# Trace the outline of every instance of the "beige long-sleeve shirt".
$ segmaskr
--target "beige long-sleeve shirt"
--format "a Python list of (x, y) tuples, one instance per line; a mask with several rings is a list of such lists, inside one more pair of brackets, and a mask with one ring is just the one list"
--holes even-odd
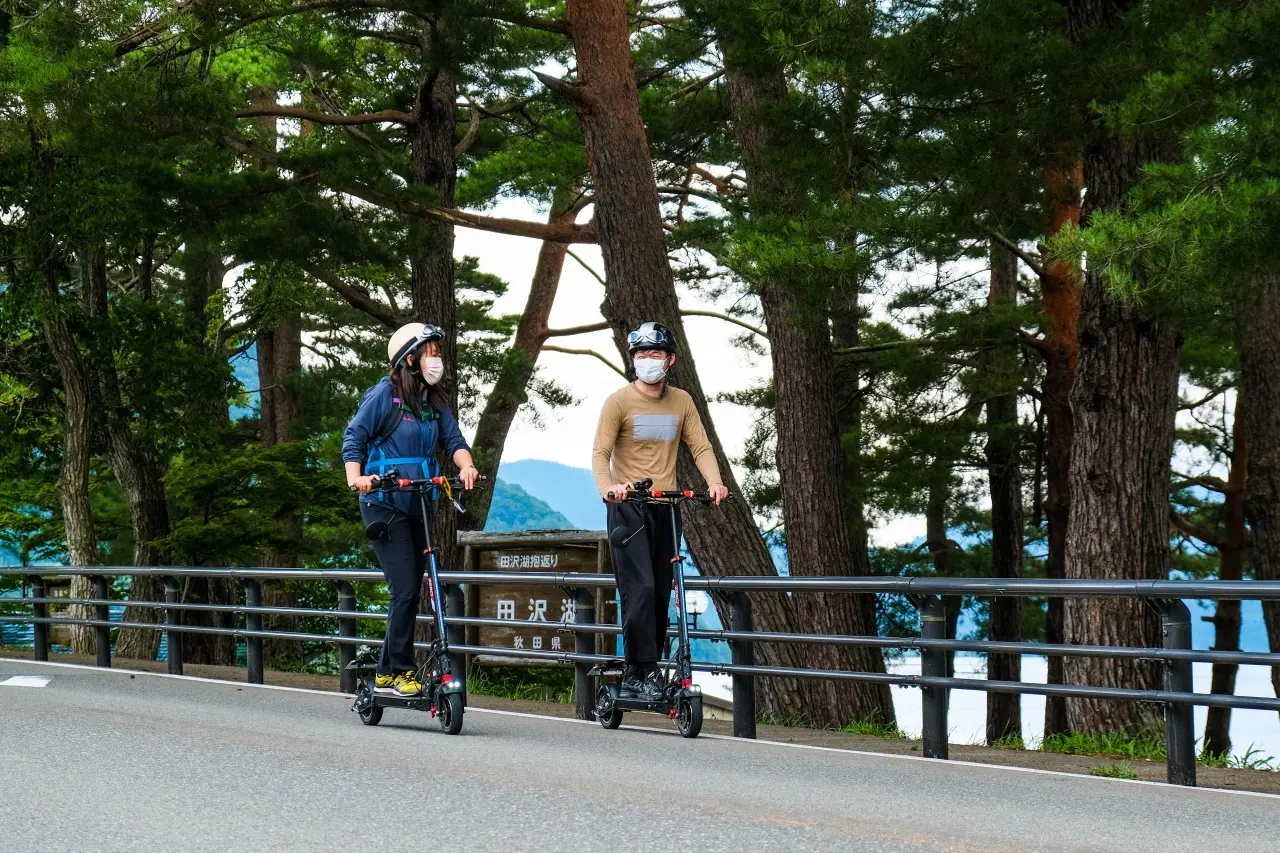
[(676, 481), (676, 461), (681, 440), (689, 447), (699, 470), (710, 486), (722, 483), (716, 458), (692, 398), (683, 390), (668, 386), (662, 398), (654, 398), (642, 393), (632, 382), (607, 399), (602, 409), (594, 445), (592, 471), (600, 493), (603, 498), (611, 485), (651, 478), (655, 489), (673, 490), (679, 485)]

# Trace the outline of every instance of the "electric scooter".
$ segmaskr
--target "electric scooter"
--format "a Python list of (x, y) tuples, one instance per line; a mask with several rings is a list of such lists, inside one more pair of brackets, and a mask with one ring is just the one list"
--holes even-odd
[[(659, 665), (664, 672), (662, 697), (654, 701), (620, 696), (619, 684), (611, 683), (600, 686), (594, 711), (599, 722), (607, 730), (617, 729), (621, 724), (624, 712), (638, 712), (658, 714), (674, 719), (679, 733), (685, 738), (695, 738), (700, 732), (703, 721), (703, 706), (701, 689), (693, 684), (691, 646), (686, 615), (686, 595), (677, 514), (680, 503), (691, 502), (705, 506), (713, 502), (708, 493), (689, 490), (666, 491), (652, 490), (652, 480), (646, 479), (633, 484), (625, 500), (640, 504), (656, 504), (668, 506), (672, 519), (673, 543), (673, 582), (677, 619), (677, 642), (674, 656)], [(591, 674), (622, 677), (625, 662), (618, 658), (591, 668)], [(644, 529), (644, 525), (632, 532), (620, 527), (610, 532), (610, 543), (616, 548), (623, 548)], [(670, 651), (670, 637), (666, 647)]]
[[(415, 679), (424, 686), (421, 695), (407, 697), (377, 692), (375, 687), (377, 656), (367, 649), (346, 668), (357, 671), (358, 687), (352, 707), (364, 725), (375, 726), (381, 722), (384, 708), (405, 708), (429, 713), (438, 720), (445, 733), (456, 736), (462, 729), (464, 713), (463, 681), (455, 677), (449, 652), (444, 613), (444, 600), (439, 579), (440, 570), (436, 550), (429, 539), (431, 526), (428, 493), (440, 488), (460, 513), (466, 511), (454, 496), (454, 491), (463, 489), (462, 479), (439, 476), (425, 479), (401, 479), (394, 470), (377, 477), (377, 488), (384, 491), (405, 490), (417, 493), (426, 532), (427, 573), (435, 633), (428, 658), (415, 674)], [(387, 534), (386, 522), (375, 522), (366, 528), (366, 535), (372, 542)]]

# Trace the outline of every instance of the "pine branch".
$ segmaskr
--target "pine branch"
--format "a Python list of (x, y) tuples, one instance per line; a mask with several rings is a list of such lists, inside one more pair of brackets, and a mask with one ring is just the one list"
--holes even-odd
[(466, 133), (462, 139), (456, 145), (454, 151), (455, 160), (463, 156), (469, 149), (474, 142), (478, 134), (482, 118), (480, 112), (477, 108), (472, 107)]
[(358, 125), (391, 123), (412, 124), (416, 121), (412, 115), (396, 110), (385, 110), (369, 114), (345, 115), (281, 106), (263, 108), (250, 108), (238, 110), (234, 114), (239, 118), (262, 117), (290, 117), (319, 124), (338, 125)]
[(573, 336), (607, 330), (611, 328), (610, 324), (606, 321), (596, 323), (556, 329), (547, 329), (543, 336), (547, 338)]
[(544, 344), (541, 348), (544, 351), (557, 352), (567, 354), (585, 355), (594, 357), (602, 362), (620, 376), (626, 379), (626, 374), (607, 358), (594, 350), (575, 349), (567, 348)]
[(761, 328), (757, 327), (730, 315), (712, 311), (693, 309), (681, 309), (681, 316), (697, 316), (715, 318), (741, 327), (768, 341), (769, 337), (767, 332)]
[(1195, 524), (1183, 516), (1170, 505), (1169, 510), (1169, 519), (1171, 527), (1179, 532), (1203, 542), (1212, 547), (1220, 549), (1226, 545), (1225, 540), (1215, 533)]
[(567, 254), (582, 266), (588, 272), (602, 285), (606, 285), (605, 279), (595, 270), (588, 264), (581, 257), (571, 250), (567, 250)]
[(312, 263), (302, 263), (301, 268), (313, 277), (326, 285), (341, 297), (350, 305), (393, 331), (408, 322), (409, 318), (401, 316), (391, 308), (375, 300), (366, 292), (347, 283), (331, 271)]
[(673, 101), (685, 96), (699, 92), (708, 85), (721, 77), (725, 74), (725, 69), (722, 68), (707, 76), (694, 81), (671, 94), (668, 99)]
[(1006, 237), (994, 229), (980, 223), (980, 227), (987, 233), (989, 237), (1019, 258), (1040, 278), (1045, 278), (1047, 273), (1041, 262), (1026, 252), (1015, 242)]

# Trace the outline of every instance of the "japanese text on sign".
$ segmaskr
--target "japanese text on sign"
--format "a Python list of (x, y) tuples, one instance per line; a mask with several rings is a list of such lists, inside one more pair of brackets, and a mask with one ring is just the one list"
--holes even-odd
[(500, 554), (498, 558), (498, 568), (503, 569), (551, 569), (556, 567), (558, 563), (558, 554)]

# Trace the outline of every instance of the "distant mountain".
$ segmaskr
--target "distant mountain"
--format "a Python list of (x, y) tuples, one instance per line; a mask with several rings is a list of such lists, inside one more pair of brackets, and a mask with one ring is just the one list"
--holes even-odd
[(501, 532), (531, 530), (572, 529), (570, 521), (543, 501), (530, 495), (519, 486), (499, 479), (495, 482), (493, 500), (484, 530), (491, 532)]
[(520, 487), (529, 495), (544, 501), (564, 516), (569, 522), (570, 529), (602, 530), (605, 525), (605, 509), (596, 488), (593, 476), (589, 470), (544, 460), (521, 460), (501, 463), (498, 475), (500, 479)]

